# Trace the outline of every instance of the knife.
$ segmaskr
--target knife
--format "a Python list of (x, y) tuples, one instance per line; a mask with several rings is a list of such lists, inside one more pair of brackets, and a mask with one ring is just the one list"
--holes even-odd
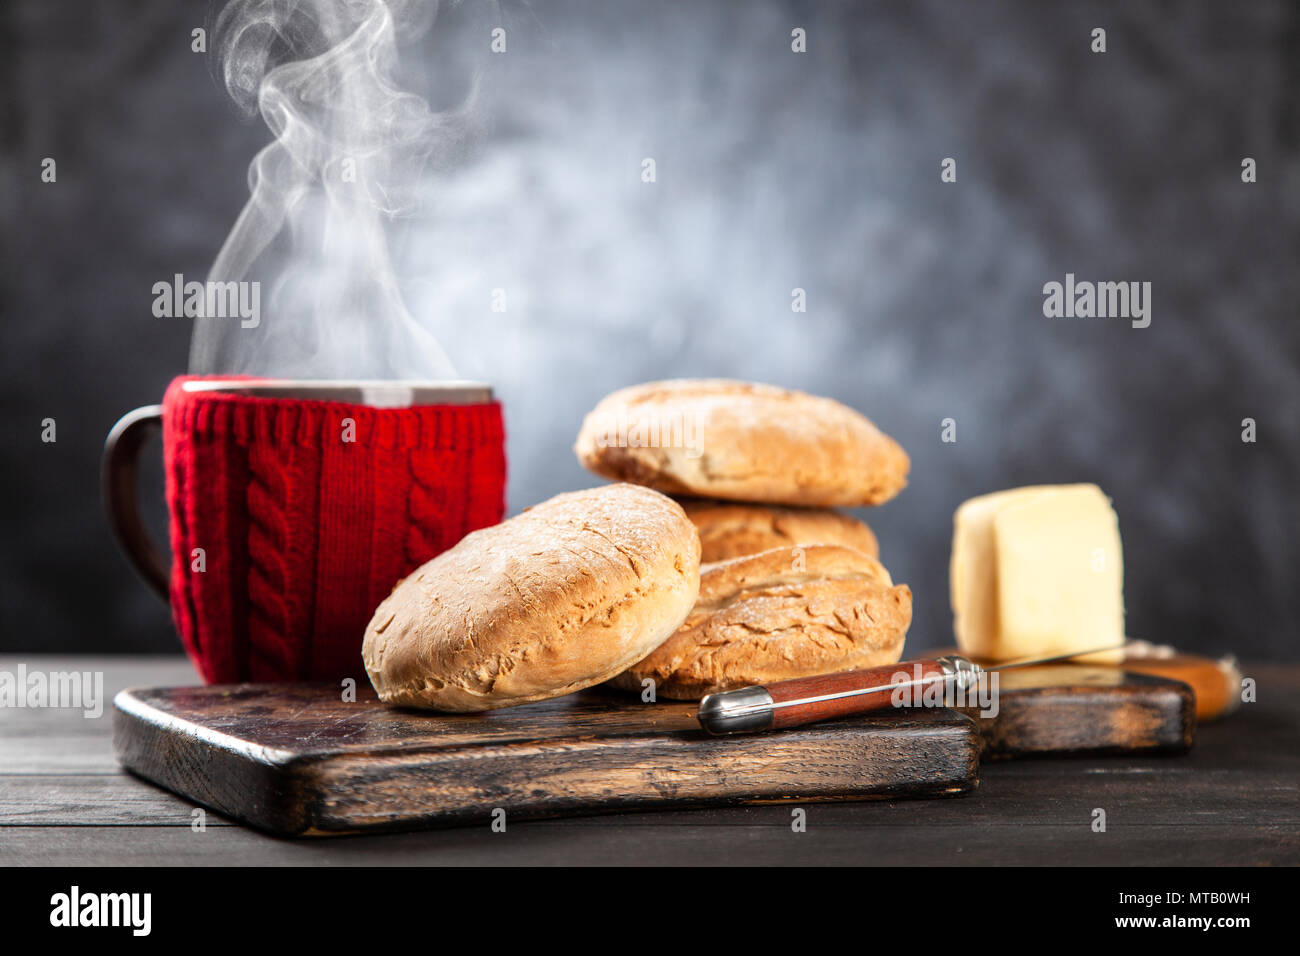
[(922, 694), (950, 687), (963, 690), (974, 686), (983, 674), (1049, 663), (1125, 648), (1127, 641), (1106, 646), (1047, 657), (1021, 658), (987, 669), (958, 654), (892, 664), (874, 668), (783, 681), (710, 694), (701, 699), (697, 717), (704, 731), (716, 736), (788, 728), (839, 717), (893, 708), (895, 693), (906, 687), (912, 700), (920, 699)]

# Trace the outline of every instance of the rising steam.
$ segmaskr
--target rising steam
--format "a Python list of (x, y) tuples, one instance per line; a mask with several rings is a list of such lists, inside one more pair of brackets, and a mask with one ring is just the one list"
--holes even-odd
[(473, 138), (471, 102), (449, 112), (434, 112), (423, 97), (399, 88), (397, 31), (404, 39), (427, 31), (437, 13), (437, 3), (372, 0), (233, 0), (221, 12), (214, 30), (222, 77), (231, 95), (244, 110), (259, 112), (276, 138), (250, 163), (250, 197), (210, 270), (210, 282), (261, 281), (263, 316), (255, 329), (221, 317), (196, 319), (189, 366), (195, 374), (232, 373), (321, 378), (454, 378), (453, 366), (435, 338), (406, 308), (390, 248), (401, 220), (418, 215), (424, 178)]

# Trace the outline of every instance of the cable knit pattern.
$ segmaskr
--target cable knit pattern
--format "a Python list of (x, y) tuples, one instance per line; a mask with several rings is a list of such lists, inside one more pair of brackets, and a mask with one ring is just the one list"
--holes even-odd
[[(184, 378), (175, 380), (164, 398), (165, 459), (173, 562), (171, 586), (175, 621), (189, 655), (208, 682), (326, 680), (364, 674), (359, 655), (363, 633), (375, 606), (400, 579), (471, 531), (500, 521), (504, 511), (505, 461), (500, 404), (379, 409), (339, 402), (307, 401), (183, 391)], [(193, 548), (204, 548), (206, 567), (201, 573), (190, 566)], [(353, 420), (352, 441), (344, 441), (346, 419)]]
[(279, 449), (271, 445), (258, 443), (248, 449), (249, 478), (247, 500), (249, 527), (247, 543), (250, 559), (248, 590), (251, 608), (250, 632), (251, 678), (255, 680), (275, 679), (275, 675), (293, 675), (296, 669), (291, 656), (290, 620), (288, 602), (290, 579), (287, 550), (289, 534), (286, 512), (289, 489)]

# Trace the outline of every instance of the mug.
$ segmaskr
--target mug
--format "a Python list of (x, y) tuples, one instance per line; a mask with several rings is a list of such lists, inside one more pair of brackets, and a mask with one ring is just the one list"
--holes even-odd
[[(148, 584), (171, 604), (175, 623), (189, 657), (207, 683), (335, 680), (363, 675), (362, 636), (375, 608), (402, 578), (476, 529), (499, 522), (504, 514), (506, 468), (502, 411), (489, 386), (476, 383), (317, 381), (182, 376), (170, 383), (161, 405), (135, 409), (116, 423), (105, 443), (102, 478), (108, 520), (125, 554)], [(162, 429), (171, 559), (167, 561), (153, 544), (139, 518), (136, 483), (137, 459), (146, 438)]]

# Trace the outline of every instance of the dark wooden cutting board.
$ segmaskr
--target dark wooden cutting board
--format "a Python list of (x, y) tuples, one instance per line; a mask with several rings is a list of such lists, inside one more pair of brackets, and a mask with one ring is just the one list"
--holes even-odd
[(960, 708), (978, 722), (983, 743), (982, 754), (985, 760), (1058, 755), (1142, 753), (1182, 753), (1192, 746), (1196, 728), (1195, 696), (1185, 683), (1109, 667), (1061, 663), (1006, 671), (998, 675), (998, 707), (994, 716), (983, 716), (977, 707)]
[(750, 803), (924, 797), (962, 794), (976, 785), (980, 740), (975, 722), (951, 709), (927, 709), (856, 718), (764, 735), (710, 738), (695, 723), (695, 703), (645, 703), (627, 694), (595, 689), (548, 702), (473, 715), (448, 715), (391, 709), (379, 703), (369, 687), (358, 688), (356, 703), (344, 703), (333, 685), (236, 685), (126, 690), (115, 699), (114, 736), (119, 759), (133, 772), (202, 805), (275, 834), (312, 835), (463, 824), (488, 826), (499, 809), (509, 820), (618, 810)]
[(364, 685), (348, 704), (333, 685), (245, 685), (127, 690), (115, 700), (115, 745), (122, 763), (138, 775), (233, 818), (275, 833), (315, 835), (450, 825), (488, 825), (498, 809), (510, 820), (623, 810), (773, 802), (892, 799), (962, 794), (977, 786), (979, 760), (1048, 755), (1185, 751), (1196, 729), (1193, 692), (1178, 681), (1066, 663), (1001, 674), (996, 716), (981, 715), (978, 707), (895, 711), (763, 734), (711, 739), (698, 728), (695, 703), (644, 703), (630, 695), (597, 689), (546, 702), (469, 716), (389, 709)]

